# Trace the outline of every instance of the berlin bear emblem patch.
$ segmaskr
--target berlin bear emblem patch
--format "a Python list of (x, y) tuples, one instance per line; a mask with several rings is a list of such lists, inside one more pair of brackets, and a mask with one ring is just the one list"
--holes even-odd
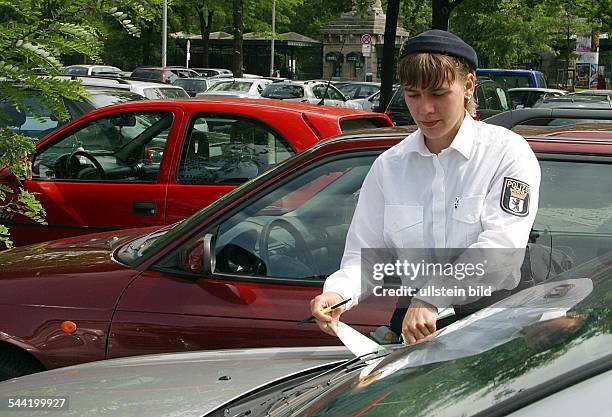
[(521, 181), (509, 177), (505, 177), (504, 179), (501, 197), (501, 208), (505, 211), (511, 214), (522, 217), (527, 216), (529, 213), (530, 192), (529, 185)]

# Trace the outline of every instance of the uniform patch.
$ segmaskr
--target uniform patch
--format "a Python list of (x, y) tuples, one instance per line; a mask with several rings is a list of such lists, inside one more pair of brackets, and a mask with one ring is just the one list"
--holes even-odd
[(521, 181), (509, 177), (505, 177), (504, 179), (501, 197), (501, 208), (506, 212), (517, 216), (524, 217), (529, 214), (530, 192), (529, 185)]

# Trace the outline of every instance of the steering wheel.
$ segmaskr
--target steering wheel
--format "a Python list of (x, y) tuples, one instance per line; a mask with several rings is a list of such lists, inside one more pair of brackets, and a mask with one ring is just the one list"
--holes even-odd
[(312, 271), (314, 266), (313, 258), (304, 238), (297, 228), (287, 219), (283, 217), (276, 217), (264, 225), (259, 239), (259, 251), (262, 262), (267, 268), (269, 272), (271, 266), (270, 262), (269, 251), (270, 235), (273, 228), (278, 227), (285, 230), (291, 235), (295, 242), (295, 251), (301, 259), (299, 259), (302, 263)]
[[(101, 164), (95, 158), (92, 154), (83, 150), (79, 150), (70, 154), (70, 155), (66, 160), (66, 172), (72, 176), (73, 172), (72, 168), (77, 165), (80, 166), (80, 163), (76, 157), (81, 156), (91, 161), (98, 173), (101, 179), (106, 179), (106, 174)], [(77, 163), (73, 165), (73, 161), (76, 161)], [(78, 176), (78, 173), (74, 173), (75, 176)]]

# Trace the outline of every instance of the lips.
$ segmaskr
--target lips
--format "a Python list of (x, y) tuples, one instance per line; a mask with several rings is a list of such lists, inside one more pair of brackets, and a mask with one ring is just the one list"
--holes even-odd
[(419, 123), (425, 127), (429, 128), (433, 127), (439, 123), (439, 120), (435, 120), (437, 121), (422, 121)]

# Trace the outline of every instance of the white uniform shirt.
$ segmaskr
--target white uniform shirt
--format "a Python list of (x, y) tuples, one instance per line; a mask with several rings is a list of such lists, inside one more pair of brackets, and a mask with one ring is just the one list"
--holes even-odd
[[(524, 138), (504, 128), (473, 120), (466, 112), (466, 116), (450, 147), (435, 155), (426, 148), (422, 131), (418, 130), (377, 158), (363, 184), (353, 219), (348, 233), (340, 270), (328, 276), (323, 291), (332, 291), (352, 300), (347, 307), (352, 308), (363, 297), (361, 285), (361, 248), (525, 248), (537, 211), (540, 180), (540, 168), (534, 153)], [(528, 186), (527, 200), (521, 198), (508, 201), (510, 185)]]

